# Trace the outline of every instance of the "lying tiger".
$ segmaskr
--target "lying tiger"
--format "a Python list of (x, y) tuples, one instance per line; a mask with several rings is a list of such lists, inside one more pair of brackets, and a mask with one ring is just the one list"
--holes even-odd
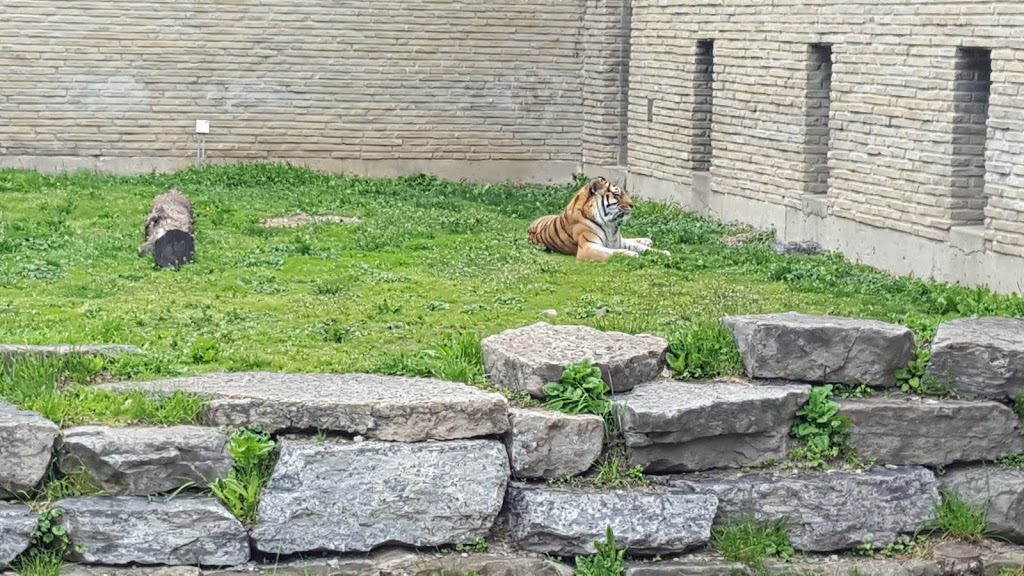
[(624, 239), (619, 232), (620, 225), (631, 216), (633, 201), (621, 187), (599, 177), (579, 189), (561, 214), (540, 216), (528, 228), (528, 239), (531, 244), (542, 245), (549, 251), (576, 256), (578, 260), (605, 261), (615, 253), (635, 257), (648, 250), (668, 255), (669, 252), (652, 248), (652, 240), (645, 238)]

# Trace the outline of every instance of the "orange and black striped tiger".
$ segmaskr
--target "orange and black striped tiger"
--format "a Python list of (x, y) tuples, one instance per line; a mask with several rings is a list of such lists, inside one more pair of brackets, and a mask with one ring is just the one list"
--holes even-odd
[(630, 217), (633, 207), (633, 202), (624, 189), (619, 186), (599, 177), (579, 189), (561, 214), (540, 216), (528, 227), (528, 241), (532, 244), (544, 246), (547, 250), (575, 256), (580, 260), (604, 261), (616, 253), (635, 257), (648, 250), (669, 255), (669, 252), (652, 248), (652, 240), (645, 238), (623, 239), (619, 230), (621, 224)]

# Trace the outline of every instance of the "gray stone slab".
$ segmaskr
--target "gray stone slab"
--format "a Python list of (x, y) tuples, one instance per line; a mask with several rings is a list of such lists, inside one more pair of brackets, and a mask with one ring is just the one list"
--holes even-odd
[(588, 357), (599, 370), (612, 392), (625, 392), (639, 384), (657, 378), (665, 368), (664, 357), (668, 347), (667, 340), (648, 334), (632, 335), (614, 331), (605, 332), (579, 325), (552, 325), (545, 322), (539, 322), (528, 326), (509, 330), (487, 337), (481, 342), (487, 372), (492, 382), (505, 387), (522, 389), (539, 398), (544, 396), (542, 388), (545, 384), (559, 380), (566, 364), (579, 362)]
[(444, 442), (398, 443), (373, 441), (339, 444), (281, 440), (280, 457), (258, 507), (259, 523), (251, 533), (256, 549), (269, 554), (288, 554), (321, 550), (340, 552), (364, 552), (386, 543), (425, 546), (467, 543), (488, 533), (500, 511), (510, 472), (505, 445), (495, 440), (459, 440)]
[(652, 491), (599, 491), (513, 483), (509, 486), (503, 518), (510, 537), (524, 550), (559, 555), (593, 554), (596, 550), (594, 543), (605, 539), (607, 527), (611, 526), (617, 545), (637, 554), (662, 554), (681, 553), (709, 542), (711, 528), (717, 505), (717, 498), (711, 495), (689, 494), (664, 490)]
[(363, 374), (324, 374), (256, 372), (218, 373), (143, 382), (128, 382), (103, 385), (113, 389), (136, 389), (167, 392), (181, 390), (213, 397), (203, 419), (205, 424), (238, 426), (256, 423), (271, 432), (286, 430), (324, 430), (359, 435), (375, 439), (408, 442), (436, 439), (462, 439), (500, 434), (508, 431), (507, 400), (500, 394), (486, 391), (464, 384), (433, 379)]
[(0, 498), (17, 496), (38, 486), (46, 473), (53, 455), (55, 441), (59, 433), (59, 428), (55, 423), (34, 412), (21, 409), (16, 406), (0, 401)]
[(604, 422), (601, 417), (593, 415), (570, 415), (547, 409), (524, 409), (512, 408), (510, 412), (511, 431), (505, 436), (513, 476), (520, 478), (552, 478), (583, 473), (590, 468), (600, 455), (604, 444)]
[(989, 530), (995, 535), (1015, 543), (1024, 544), (1024, 471), (1014, 468), (981, 465), (977, 466), (959, 467), (947, 470), (941, 480), (943, 486), (959, 494), (963, 500), (976, 509), (985, 510)]
[(932, 351), (927, 370), (941, 383), (947, 384), (963, 399), (981, 398), (1000, 401), (1015, 398), (1017, 393), (1024, 390), (1024, 319), (996, 317), (958, 319), (940, 324), (931, 345)]
[(621, 421), (629, 452), (629, 465), (642, 465), (647, 471), (657, 473), (694, 471), (758, 465), (768, 460), (784, 460), (788, 451), (788, 427), (797, 410), (808, 398), (810, 385), (755, 385), (722, 380), (702, 382), (685, 382), (663, 380), (639, 386), (631, 392), (617, 396), (613, 401), (621, 411)]
[(719, 500), (718, 520), (739, 517), (767, 520), (788, 519), (791, 544), (797, 549), (814, 552), (827, 552), (851, 549), (866, 541), (879, 545), (889, 544), (902, 534), (912, 533), (934, 519), (934, 505), (938, 500), (938, 481), (932, 472), (920, 467), (890, 469), (878, 467), (861, 472), (813, 471), (740, 474), (732, 473), (706, 473), (672, 477), (659, 481), (674, 489), (689, 493), (715, 495)]
[(840, 383), (854, 385), (864, 381), (873, 387), (883, 388), (896, 386), (895, 371), (906, 367), (914, 355), (914, 335), (907, 327), (865, 319), (810, 315), (789, 312), (785, 313), (725, 317), (722, 322), (733, 332), (746, 374), (753, 378), (789, 380), (816, 383)]
[(72, 542), (84, 547), (84, 552), (74, 552), (71, 559), (87, 563), (117, 565), (131, 564), (181, 566), (229, 566), (249, 561), (249, 545), (246, 531), (240, 522), (215, 498), (179, 496), (173, 499), (118, 496), (114, 497), (77, 497), (58, 501), (55, 506), (63, 511), (62, 521)]
[(172, 491), (187, 484), (203, 487), (220, 478), (226, 477), (233, 464), (228, 448), (229, 438), (227, 432), (214, 428), (185, 425), (164, 427), (130, 427), (82, 426), (65, 430), (60, 444), (59, 467), (66, 474), (78, 473), (84, 465), (95, 485), (109, 495), (134, 495), (141, 496)]
[(997, 402), (925, 399), (895, 395), (897, 396), (837, 400), (840, 406), (840, 413), (848, 417), (851, 421), (849, 439), (862, 459), (873, 459), (880, 464), (942, 466), (961, 462), (992, 461), (1024, 450), (1024, 440), (1018, 431), (1019, 420), (1009, 408)]
[(90, 356), (115, 357), (120, 355), (142, 353), (140, 348), (130, 345), (108, 344), (68, 344), (46, 345), (0, 344), (0, 366), (9, 369), (13, 361), (23, 358), (49, 358), (58, 357), (67, 358), (73, 355), (80, 356)]
[(27, 506), (19, 504), (10, 504), (0, 501), (0, 570), (5, 568), (20, 554), (29, 548), (32, 536), (38, 525), (38, 514)]

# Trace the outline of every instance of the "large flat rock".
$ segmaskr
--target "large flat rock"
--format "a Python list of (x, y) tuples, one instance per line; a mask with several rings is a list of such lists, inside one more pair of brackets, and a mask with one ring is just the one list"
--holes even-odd
[(53, 455), (55, 441), (59, 433), (59, 428), (55, 423), (34, 412), (21, 409), (0, 400), (0, 498), (7, 498), (35, 488), (43, 479)]
[(898, 396), (838, 400), (841, 413), (851, 420), (849, 440), (856, 448), (859, 456), (864, 459), (875, 459), (879, 464), (944, 466), (960, 462), (992, 461), (1024, 450), (1024, 440), (1018, 432), (1018, 419), (1011, 409), (997, 402), (924, 399)]
[(258, 507), (259, 522), (251, 534), (257, 549), (270, 555), (317, 551), (364, 552), (389, 542), (418, 547), (465, 543), (486, 535), (500, 511), (510, 472), (506, 447), (498, 440), (463, 440), (406, 444), (372, 441), (342, 444), (284, 440), (280, 444), (280, 457)]
[(979, 398), (994, 400), (1013, 399), (1019, 391), (1024, 391), (1024, 319), (996, 317), (958, 319), (940, 324), (931, 345), (932, 351), (927, 370), (940, 382), (949, 385), (960, 397), (968, 399)]
[(20, 554), (30, 547), (31, 538), (37, 527), (38, 521), (38, 514), (27, 506), (19, 504), (10, 504), (0, 501), (0, 570), (5, 568)]
[(229, 437), (226, 432), (213, 428), (196, 426), (136, 427), (115, 428), (102, 426), (82, 426), (64, 430), (59, 453), (59, 468), (66, 474), (78, 473), (84, 465), (96, 486), (110, 495), (134, 495), (141, 496), (172, 491), (189, 483), (204, 486), (228, 474), (233, 462), (228, 449)]
[(198, 376), (104, 385), (114, 389), (137, 389), (165, 392), (179, 390), (213, 397), (203, 420), (206, 424), (238, 426), (256, 423), (271, 432), (286, 430), (322, 430), (352, 434), (389, 441), (411, 442), (432, 439), (460, 439), (500, 434), (508, 431), (507, 401), (501, 394), (484, 391), (468, 385), (435, 379), (361, 374), (320, 374), (255, 372), (223, 373), (217, 372)]
[(906, 367), (914, 353), (914, 335), (908, 328), (878, 321), (843, 317), (817, 316), (789, 312), (783, 313), (725, 317), (722, 322), (733, 332), (746, 374), (753, 378), (789, 380), (816, 383), (838, 383), (854, 385), (864, 381), (873, 387), (883, 388), (896, 386), (895, 371)]
[(627, 547), (631, 553), (648, 554), (680, 553), (708, 543), (718, 500), (712, 495), (686, 494), (664, 490), (647, 492), (631, 491), (603, 492), (517, 483), (509, 485), (503, 517), (510, 537), (524, 550), (559, 555), (594, 554), (594, 541), (604, 541), (607, 527), (611, 527), (618, 547)]
[(481, 343), (487, 372), (492, 382), (505, 387), (522, 389), (539, 398), (545, 397), (542, 389), (545, 384), (559, 380), (566, 365), (588, 359), (601, 370), (602, 376), (612, 392), (625, 392), (639, 384), (657, 378), (665, 368), (664, 358), (668, 345), (667, 340), (648, 334), (632, 335), (619, 332), (604, 332), (586, 326), (572, 325), (552, 325), (542, 321), (532, 325), (508, 330), (485, 338)]
[(912, 533), (934, 518), (934, 505), (938, 500), (938, 481), (931, 471), (920, 467), (889, 469), (877, 467), (861, 472), (816, 472), (812, 471), (744, 474), (728, 473), (707, 473), (665, 478), (658, 481), (676, 490), (697, 494), (709, 494), (718, 497), (718, 518), (739, 517), (772, 520), (787, 518), (789, 522), (788, 532), (793, 546), (803, 551), (824, 552), (851, 549), (866, 541), (882, 546), (893, 541), (901, 534)]
[(683, 382), (663, 380), (639, 386), (631, 392), (617, 397), (614, 402), (621, 410), (621, 421), (629, 452), (629, 465), (642, 465), (648, 472), (660, 473), (693, 471), (758, 465), (766, 461), (784, 459), (788, 451), (788, 427), (796, 412), (809, 396), (810, 385), (751, 385), (721, 380), (702, 382)]
[(601, 454), (604, 441), (604, 420), (596, 415), (570, 415), (551, 410), (512, 408), (510, 412), (511, 432), (505, 436), (509, 452), (512, 475), (518, 478), (553, 478), (580, 474), (589, 469)]
[(180, 495), (172, 499), (123, 496), (111, 497), (77, 497), (58, 501), (55, 506), (63, 511), (62, 522), (67, 529), (71, 541), (84, 547), (84, 552), (74, 554), (73, 559), (87, 563), (116, 565), (129, 564), (183, 566), (226, 566), (244, 563), (249, 560), (249, 545), (245, 528), (216, 498), (191, 498)]
[(993, 466), (971, 466), (949, 469), (941, 479), (943, 486), (959, 494), (963, 500), (975, 508), (985, 510), (989, 530), (995, 535), (1019, 544), (1024, 544), (1024, 471), (1018, 469)]

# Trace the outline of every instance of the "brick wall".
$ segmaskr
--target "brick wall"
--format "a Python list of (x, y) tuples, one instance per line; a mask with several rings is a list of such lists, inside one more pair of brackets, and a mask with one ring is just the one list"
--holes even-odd
[[(615, 161), (624, 141), (623, 41), (624, 3), (589, 0), (291, 0), (181, 2), (172, 0), (5, 0), (0, 15), (0, 156), (149, 157), (188, 160), (195, 154), (195, 119), (209, 119), (212, 127), (206, 145), (210, 159), (511, 160), (580, 162), (583, 136), (593, 144), (597, 161)], [(597, 79), (596, 90), (584, 90), (583, 71)]]
[[(885, 0), (774, 2), (739, 0), (711, 3), (700, 0), (634, 0), (632, 10), (629, 117), (630, 173), (689, 185), (702, 166), (703, 134), (698, 107), (705, 97), (700, 87), (701, 40), (714, 40), (714, 75), (711, 182), (713, 193), (799, 209), (808, 193), (824, 193), (832, 216), (937, 241), (947, 241), (952, 226), (983, 225), (988, 251), (1024, 257), (1024, 114), (1019, 106), (1024, 87), (1024, 17), (1017, 1)], [(827, 151), (822, 152), (820, 72), (814, 45), (831, 45), (832, 56)], [(991, 49), (991, 70), (986, 69), (985, 49)]]

